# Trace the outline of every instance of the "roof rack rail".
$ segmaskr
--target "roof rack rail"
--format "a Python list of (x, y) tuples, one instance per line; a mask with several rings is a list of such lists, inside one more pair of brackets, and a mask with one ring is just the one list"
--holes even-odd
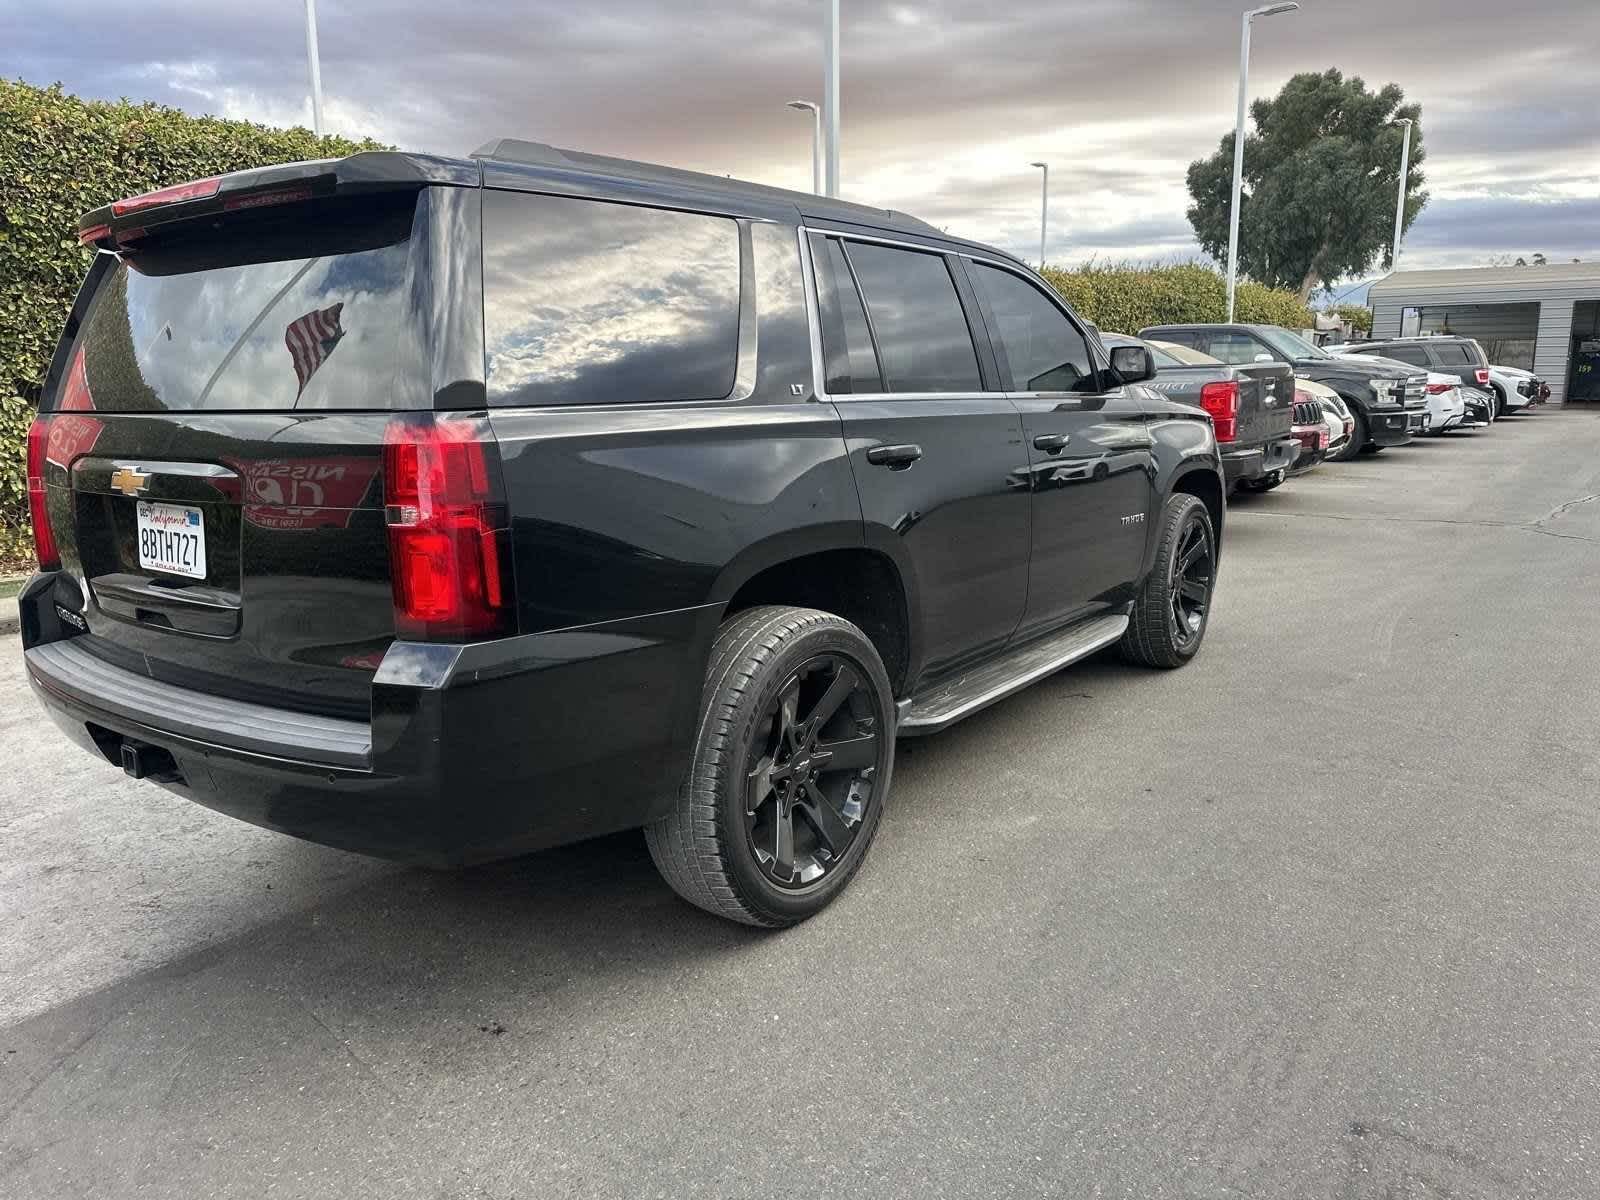
[(548, 144), (515, 138), (497, 138), (472, 151), (471, 157), (538, 167), (589, 171), (632, 179), (678, 183), (723, 191), (739, 191), (762, 194), (791, 201), (808, 215), (835, 216), (842, 221), (869, 215), (875, 223), (898, 225), (952, 241), (962, 242), (927, 222), (901, 211), (879, 208), (741, 180), (655, 164), (559, 148)]

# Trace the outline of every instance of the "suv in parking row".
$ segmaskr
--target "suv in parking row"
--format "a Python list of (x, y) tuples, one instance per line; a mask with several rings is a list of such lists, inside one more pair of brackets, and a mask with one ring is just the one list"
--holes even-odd
[(80, 239), (99, 250), (60, 341), (28, 444), (28, 486), (41, 569), (20, 597), (27, 675), (56, 723), (88, 751), (246, 821), (337, 846), (436, 865), (482, 860), (641, 825), (664, 876), (689, 901), (738, 921), (779, 926), (810, 916), (846, 886), (870, 844), (890, 789), (896, 736), (933, 732), (1104, 646), (1156, 667), (1182, 666), (1202, 644), (1219, 558), (1225, 504), (1217, 444), (1207, 414), (1140, 386), (1154, 371), (1145, 348), (1107, 350), (1052, 290), (1015, 258), (894, 212), (508, 140), (463, 160), (383, 152), (248, 171), (118, 201), (83, 218)]

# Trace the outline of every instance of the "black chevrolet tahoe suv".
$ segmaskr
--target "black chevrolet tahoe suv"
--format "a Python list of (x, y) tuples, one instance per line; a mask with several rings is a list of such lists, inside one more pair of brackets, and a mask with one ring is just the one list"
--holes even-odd
[(1357, 425), (1345, 449), (1334, 456), (1337, 461), (1409, 442), (1422, 429), (1426, 413), (1427, 374), (1419, 371), (1404, 374), (1395, 365), (1370, 364), (1330, 354), (1293, 332), (1274, 326), (1242, 324), (1157, 325), (1140, 331), (1139, 337), (1186, 345), (1227, 363), (1286, 361), (1297, 375), (1334, 389), (1350, 409)]
[(1153, 667), (1181, 667), (1201, 646), (1216, 577), (1225, 506), (1217, 448), (1207, 415), (1140, 387), (1154, 369), (1145, 349), (1108, 352), (1053, 292), (1015, 258), (896, 213), (678, 171), (505, 140), (466, 160), (383, 152), (242, 172), (119, 201), (83, 217), (80, 238), (99, 249), (48, 372), (42, 413), (29, 434), (27, 476), (40, 568), (20, 597), (27, 676), (55, 722), (86, 750), (229, 815), (329, 845), (438, 866), (478, 861), (639, 826), (668, 882), (693, 904), (745, 923), (779, 926), (810, 916), (843, 889), (868, 851), (890, 791), (896, 737), (933, 732), (1102, 647)]

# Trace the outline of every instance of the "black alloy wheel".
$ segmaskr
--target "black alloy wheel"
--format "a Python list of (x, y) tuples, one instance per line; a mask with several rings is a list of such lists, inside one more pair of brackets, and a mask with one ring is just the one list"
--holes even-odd
[(1171, 627), (1174, 644), (1183, 652), (1196, 646), (1203, 632), (1211, 601), (1215, 572), (1212, 530), (1203, 512), (1191, 512), (1179, 532), (1169, 588), (1171, 603)]
[(808, 658), (786, 679), (755, 724), (747, 760), (751, 765), (746, 779), (745, 832), (751, 852), (767, 880), (782, 890), (809, 888), (839, 866), (857, 838), (874, 798), (874, 784), (886, 732), (879, 720), (863, 672), (841, 654), (825, 653)]

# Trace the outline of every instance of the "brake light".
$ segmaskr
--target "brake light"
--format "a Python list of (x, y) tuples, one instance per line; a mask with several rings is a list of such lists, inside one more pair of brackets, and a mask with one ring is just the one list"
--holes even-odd
[(1426, 387), (1427, 394), (1432, 395), (1442, 394), (1451, 390), (1454, 385), (1447, 383), (1439, 383), (1429, 382)]
[(496, 442), (483, 418), (426, 415), (394, 418), (386, 430), (383, 454), (384, 490), (397, 633), (406, 636), (443, 640), (469, 640), (509, 632), (513, 622), (505, 510)]
[(1479, 368), (1475, 370), (1476, 382), (1480, 385), (1487, 386), (1490, 381), (1490, 371), (1486, 368)]
[(80, 230), (79, 235), (80, 244), (87, 246), (92, 245), (111, 234), (110, 224), (101, 224)]
[(220, 187), (221, 177), (217, 176), (178, 184), (115, 201), (112, 206), (113, 215), (119, 217), (128, 213), (155, 206), (208, 198), (216, 195)]
[(1237, 437), (1238, 385), (1236, 381), (1204, 383), (1201, 390), (1201, 405), (1211, 417), (1217, 443), (1232, 443)]
[(28, 431), (26, 445), (26, 481), (35, 551), (41, 570), (55, 570), (60, 568), (59, 552), (49, 520), (45, 476), (49, 417), (41, 415), (35, 418)]

